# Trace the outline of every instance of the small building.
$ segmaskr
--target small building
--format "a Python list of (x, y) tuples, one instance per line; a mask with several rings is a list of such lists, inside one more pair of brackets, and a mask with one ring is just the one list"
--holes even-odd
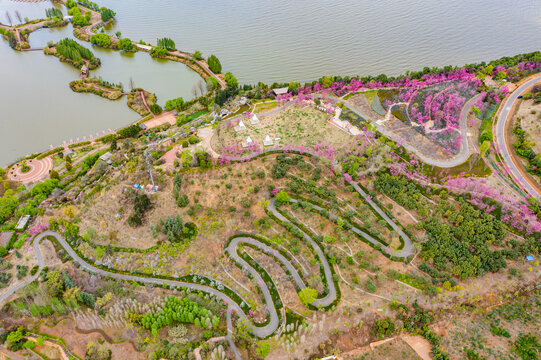
[(264, 146), (272, 146), (274, 143), (270, 136), (268, 135), (267, 135), (264, 140), (263, 142)]
[(230, 111), (226, 109), (222, 109), (220, 112), (220, 116), (224, 117), (230, 114)]
[(2, 231), (4, 232), (0, 232), (0, 246), (6, 248), (8, 244), (14, 235), (16, 233), (13, 231)]
[(288, 93), (288, 87), (283, 87), (285, 88), (277, 88), (273, 89), (273, 91), (275, 94), (276, 95), (283, 95), (287, 93)]
[(87, 77), (89, 73), (89, 69), (87, 65), (85, 64), (84, 64), (81, 69), (81, 76), (82, 78), (86, 78)]
[(100, 156), (100, 161), (101, 160), (110, 165), (112, 164), (112, 159), (111, 161), (112, 155), (112, 153), (110, 152), (108, 152)]
[(71, 155), (75, 152), (71, 149), (68, 149), (62, 152), (62, 157), (66, 157)]
[(245, 131), (246, 129), (246, 127), (242, 120), (240, 120), (238, 124), (234, 129), (236, 132)]
[(249, 99), (245, 97), (241, 97), (239, 101), (240, 106), (241, 105), (245, 105), (248, 104), (249, 100)]
[(24, 230), (26, 227), (30, 219), (30, 215), (25, 215), (21, 217), (20, 217), (17, 224), (15, 229), (18, 230)]
[(526, 261), (531, 262), (535, 261), (534, 260), (534, 257), (531, 255), (527, 255), (526, 257)]
[(140, 127), (142, 130), (147, 130), (148, 127), (143, 123), (142, 124), (141, 122)]
[(245, 148), (249, 146), (249, 145), (253, 143), (253, 141), (250, 136), (248, 136), (245, 143), (242, 144), (242, 147)]
[(260, 124), (260, 120), (258, 118), (256, 114), (253, 114), (252, 118), (250, 120), (251, 124), (254, 125)]

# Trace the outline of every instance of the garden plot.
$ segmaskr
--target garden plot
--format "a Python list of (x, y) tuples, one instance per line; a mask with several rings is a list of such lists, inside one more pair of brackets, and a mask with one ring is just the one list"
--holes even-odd
[(221, 154), (222, 149), (238, 145), (246, 142), (248, 137), (261, 148), (263, 148), (263, 142), (267, 135), (274, 140), (274, 147), (293, 145), (297, 146), (301, 145), (311, 147), (319, 143), (324, 142), (336, 148), (346, 147), (354, 141), (353, 137), (346, 132), (337, 128), (328, 122), (330, 116), (316, 109), (309, 107), (294, 107), (272, 114), (259, 116), (260, 124), (252, 125), (247, 117), (241, 118), (247, 130), (236, 132), (234, 128), (238, 121), (230, 121), (217, 128), (216, 133), (212, 140), (212, 148)]
[[(476, 83), (472, 81), (465, 82), (444, 82), (418, 89), (413, 87), (400, 90), (378, 90), (378, 98), (375, 98), (372, 107), (376, 112), (379, 106), (373, 107), (378, 100), (385, 111), (391, 111), (393, 115), (413, 129), (441, 146), (444, 152), (455, 154), (459, 151), (461, 138), (460, 131), (461, 127), (460, 120), (461, 111), (466, 102), (477, 93)], [(403, 105), (401, 110), (397, 109), (397, 105)]]

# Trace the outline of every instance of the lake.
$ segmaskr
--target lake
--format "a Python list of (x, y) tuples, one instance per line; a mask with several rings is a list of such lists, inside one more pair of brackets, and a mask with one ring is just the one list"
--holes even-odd
[[(480, 0), (435, 1), (431, 0), (392, 1), (340, 0), (293, 1), (231, 0), (216, 1), (200, 0), (99, 0), (98, 4), (117, 11), (117, 21), (107, 32), (122, 31), (122, 36), (155, 44), (157, 38), (166, 36), (172, 38), (179, 49), (190, 51), (199, 50), (206, 56), (214, 54), (220, 59), (224, 70), (234, 72), (240, 83), (310, 81), (325, 75), (364, 75), (384, 73), (394, 75), (428, 66), (459, 65), (523, 53), (541, 49), (541, 7), (537, 0), (518, 0), (511, 2)], [(137, 115), (125, 105), (125, 98), (117, 102), (111, 102), (93, 95), (74, 94), (68, 87), (68, 82), (78, 77), (78, 71), (38, 52), (17, 53), (10, 49), (5, 40), (0, 45), (0, 80), (0, 163), (4, 165), (22, 155), (42, 150), (67, 140), (127, 124), (137, 119)], [(157, 93), (159, 104), (174, 97), (192, 98), (191, 89), (199, 80), (198, 75), (182, 64), (156, 61), (143, 53), (128, 55), (93, 48), (94, 53), (102, 59), (102, 67), (95, 74), (110, 82), (122, 82), (127, 89), (131, 76), (135, 85)], [(50, 2), (28, 3), (6, 0), (0, 0), (0, 22), (7, 23), (5, 12), (10, 11), (13, 22), (17, 22), (13, 11), (18, 10), (23, 18), (43, 17), (45, 9), (52, 6)], [(60, 39), (71, 34), (71, 26), (60, 30), (41, 30), (30, 36), (31, 46), (42, 46), (50, 39)]]

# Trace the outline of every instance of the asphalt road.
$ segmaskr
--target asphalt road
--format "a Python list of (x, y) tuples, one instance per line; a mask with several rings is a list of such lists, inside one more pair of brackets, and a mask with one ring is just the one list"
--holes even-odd
[(529, 88), (541, 81), (541, 75), (538, 75), (525, 82), (517, 88), (514, 92), (510, 94), (501, 106), (501, 111), (495, 126), (495, 136), (500, 153), (508, 166), (515, 180), (532, 196), (541, 200), (541, 191), (532, 182), (527, 179), (510, 153), (510, 148), (512, 145), (508, 143), (505, 134), (506, 125), (511, 120), (513, 113), (513, 107), (518, 100), (518, 96), (522, 94)]

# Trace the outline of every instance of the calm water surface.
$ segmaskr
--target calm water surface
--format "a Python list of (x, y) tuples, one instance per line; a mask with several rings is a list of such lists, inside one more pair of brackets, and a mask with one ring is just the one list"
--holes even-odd
[[(117, 23), (108, 30), (111, 34), (120, 30), (123, 36), (156, 44), (156, 38), (166, 36), (173, 38), (180, 50), (201, 50), (205, 56), (215, 54), (220, 58), (224, 71), (232, 71), (242, 83), (300, 81), (310, 81), (326, 74), (344, 75), (385, 73), (395, 75), (427, 66), (458, 65), (541, 49), (541, 8), (539, 0), (492, 1), (486, 0), (469, 1), (413, 0), (409, 1), (325, 0), (269, 1), (249, 0), (99, 0), (99, 4), (117, 11)], [(91, 95), (74, 94), (67, 85), (79, 75), (76, 70), (40, 53), (14, 53), (4, 41), (0, 41), (0, 166), (22, 155), (41, 150), (53, 144), (110, 128), (116, 128), (137, 119), (137, 115), (126, 107), (125, 98), (116, 103)], [(94, 74), (112, 82), (122, 82), (127, 89), (131, 77), (136, 85), (157, 93), (160, 104), (176, 96), (191, 98), (191, 89), (199, 80), (197, 74), (181, 64), (155, 61), (146, 54), (125, 55), (100, 49), (93, 49), (104, 65)], [(5, 12), (10, 11), (13, 22), (17, 23), (15, 9), (24, 17), (43, 18), (44, 10), (52, 6), (50, 2), (25, 3), (9, 0), (0, 0), (0, 22), (7, 23)], [(71, 27), (59, 30), (40, 30), (30, 36), (31, 46), (44, 46), (49, 39), (57, 40), (70, 35)]]

